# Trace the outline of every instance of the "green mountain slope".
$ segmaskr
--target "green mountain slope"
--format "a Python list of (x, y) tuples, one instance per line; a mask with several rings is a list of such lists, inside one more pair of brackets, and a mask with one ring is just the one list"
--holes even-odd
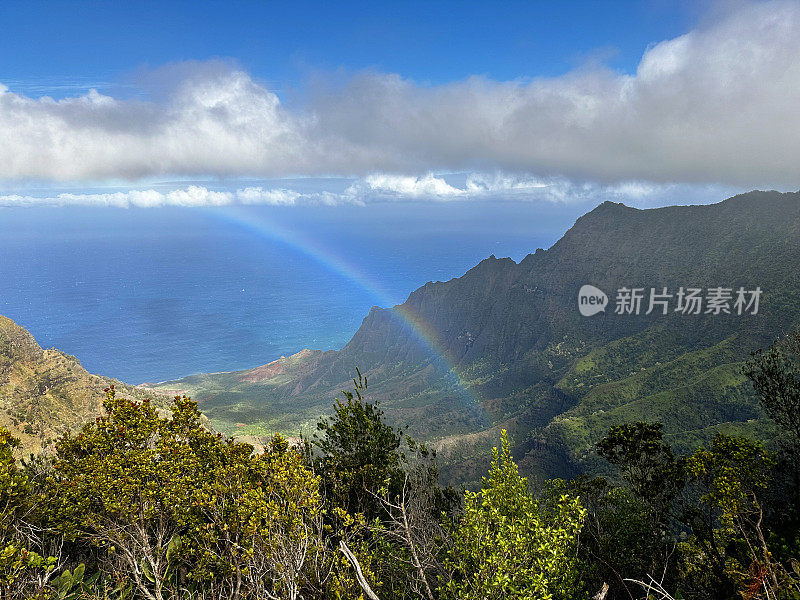
[[(519, 262), (491, 257), (455, 280), (425, 284), (394, 309), (373, 308), (349, 343), (338, 352), (305, 352), (251, 371), (198, 376), (159, 385), (159, 389), (191, 391), (218, 427), (230, 433), (308, 432), (319, 415), (328, 413), (333, 396), (347, 386), (356, 365), (368, 376), (372, 398), (381, 400), (389, 418), (439, 447), (443, 455), (460, 459), (458, 478), (467, 475), (468, 458), (490, 446), (499, 427), (509, 428), (521, 463), (530, 473), (567, 474), (592, 462), (590, 447), (610, 425), (630, 419), (661, 420), (676, 447), (689, 447), (721, 428), (768, 437), (770, 430), (738, 368), (751, 350), (764, 346), (799, 322), (800, 306), (800, 193), (751, 192), (709, 206), (681, 206), (643, 210), (607, 202), (585, 215), (549, 250), (539, 250)], [(613, 311), (614, 292), (623, 287), (677, 291), (679, 287), (763, 289), (758, 314), (685, 314), (618, 315)], [(609, 293), (612, 304), (606, 311), (586, 319), (577, 310), (577, 292), (583, 284), (592, 284)]]

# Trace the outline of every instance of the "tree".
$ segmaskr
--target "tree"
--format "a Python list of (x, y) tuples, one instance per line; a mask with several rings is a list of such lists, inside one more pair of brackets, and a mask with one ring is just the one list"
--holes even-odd
[(47, 582), (56, 566), (56, 559), (52, 557), (44, 557), (31, 548), (41, 545), (39, 533), (29, 520), (35, 504), (28, 476), (20, 467), (14, 454), (21, 444), (4, 428), (0, 426), (0, 598), (5, 598), (4, 593), (9, 593), (8, 598), (32, 596), (45, 589)]
[[(632, 548), (620, 551), (614, 540), (600, 540), (597, 545), (598, 557), (615, 572), (615, 587), (622, 586), (627, 592), (629, 587), (621, 577), (643, 577), (655, 574), (668, 574), (674, 561), (675, 541), (672, 533), (674, 502), (684, 486), (684, 477), (681, 465), (676, 459), (669, 445), (663, 441), (663, 426), (659, 423), (632, 422), (611, 427), (608, 433), (596, 446), (599, 454), (618, 468), (633, 493), (633, 498), (618, 489), (606, 495), (600, 509), (604, 514), (595, 516), (595, 529), (599, 529), (603, 520), (610, 518), (604, 527), (616, 529), (615, 535), (632, 542)], [(603, 545), (610, 555), (603, 557)], [(632, 569), (626, 573), (619, 572), (620, 568)]]
[(458, 499), (452, 488), (441, 489), (438, 485), (438, 472), (434, 455), (423, 445), (419, 445), (409, 438), (405, 438), (412, 456), (408, 457), (402, 488), (397, 494), (391, 495), (388, 487), (382, 488), (379, 498), (386, 515), (375, 523), (374, 532), (394, 543), (387, 544), (386, 553), (391, 563), (405, 565), (407, 575), (405, 583), (417, 597), (434, 600), (435, 579), (448, 577), (450, 573), (444, 563), (444, 558), (451, 542), (447, 526), (452, 523), (453, 514), (458, 504)]
[(318, 579), (307, 574), (307, 561), (326, 561), (318, 554), (323, 551), (319, 479), (306, 465), (302, 454), (277, 435), (262, 454), (254, 455), (252, 447), (204, 429), (196, 402), (186, 397), (175, 397), (170, 418), (160, 417), (148, 401), (138, 403), (117, 397), (111, 387), (103, 404), (108, 414), (85, 426), (78, 434), (65, 436), (57, 445), (53, 471), (49, 479), (50, 512), (52, 523), (70, 539), (83, 540), (93, 545), (109, 570), (121, 573), (130, 582), (137, 596), (152, 600), (176, 597), (180, 590), (193, 589), (198, 596), (222, 597), (299, 598), (305, 581)]
[(367, 389), (367, 381), (358, 373), (353, 392), (343, 391), (344, 401), (335, 400), (333, 419), (323, 419), (318, 423), (314, 443), (319, 453), (316, 468), (322, 474), (326, 497), (351, 514), (363, 514), (368, 521), (381, 516), (382, 510), (376, 494), (382, 487), (388, 487), (393, 495), (398, 492), (404, 479), (403, 470), (404, 455), (401, 447), (403, 435), (384, 422), (383, 413), (378, 404), (365, 401), (363, 394)]
[(552, 481), (546, 490), (549, 495), (557, 497), (566, 492), (579, 498), (587, 513), (580, 535), (578, 555), (584, 587), (591, 592), (600, 589), (606, 584), (608, 598), (633, 598), (634, 586), (630, 586), (629, 578), (645, 579), (649, 573), (663, 573), (663, 569), (653, 569), (654, 558), (663, 559), (664, 542), (659, 535), (654, 535), (651, 516), (649, 507), (627, 487), (614, 486), (604, 478), (599, 477), (589, 478), (584, 476), (567, 483), (559, 480)]
[(507, 435), (504, 429), (501, 450), (495, 447), (488, 477), (483, 478), (482, 490), (475, 492), (465, 492), (464, 514), (453, 534), (453, 548), (449, 559), (454, 575), (453, 579), (441, 582), (440, 591), (444, 597), (462, 600), (522, 599), (543, 599), (570, 597), (576, 579), (575, 564), (576, 543), (585, 513), (577, 499), (564, 493), (547, 506), (531, 497), (526, 479), (520, 476), (516, 465), (512, 459)]
[(149, 600), (161, 600), (169, 594), (169, 582), (177, 560), (176, 551), (180, 533), (192, 520), (191, 492), (202, 475), (202, 468), (189, 442), (191, 431), (199, 420), (192, 402), (187, 398), (176, 398), (173, 408), (174, 423), (160, 417), (149, 401), (139, 403), (116, 396), (113, 387), (108, 389), (103, 405), (107, 414), (86, 425), (76, 435), (68, 434), (58, 441), (50, 483), (51, 519), (69, 539), (85, 540), (103, 552), (102, 558), (128, 577), (137, 593)]
[(386, 423), (380, 406), (365, 399), (367, 383), (358, 370), (353, 392), (343, 392), (344, 400), (335, 402), (333, 418), (320, 421), (312, 444), (317, 454), (311, 458), (316, 470), (321, 476), (327, 509), (326, 520), (331, 527), (339, 528), (333, 509), (342, 511), (365, 524), (349, 542), (365, 571), (370, 571), (380, 595), (401, 596), (410, 588), (430, 597), (432, 584), (441, 568), (444, 531), (440, 525), (442, 513), (451, 514), (459, 499), (452, 489), (439, 489), (435, 454), (399, 430)]
[(712, 532), (716, 548), (725, 548), (724, 565), (727, 574), (738, 587), (741, 594), (748, 598), (763, 598), (796, 597), (800, 592), (800, 585), (795, 577), (790, 577), (774, 559), (768, 547), (763, 525), (763, 511), (759, 496), (768, 486), (770, 470), (774, 464), (774, 458), (760, 443), (743, 438), (718, 434), (708, 449), (701, 447), (687, 460), (686, 469), (693, 482), (699, 483), (703, 493), (699, 500), (716, 513), (718, 525)]
[(743, 372), (752, 382), (769, 417), (773, 419), (780, 429), (790, 436), (791, 443), (796, 446), (800, 444), (800, 330), (775, 344), (765, 352), (759, 350), (753, 353), (751, 360), (746, 363)]
[[(206, 481), (196, 493), (194, 502), (202, 518), (187, 536), (196, 562), (192, 576), (217, 593), (225, 591), (232, 597), (278, 598), (292, 600), (300, 597), (308, 561), (320, 560), (321, 547), (318, 537), (321, 525), (322, 505), (318, 478), (304, 465), (303, 456), (277, 434), (260, 455), (239, 455), (238, 459), (222, 461), (215, 467), (213, 481)], [(219, 584), (229, 574), (229, 589), (223, 590)], [(235, 444), (228, 443), (227, 449), (235, 449)]]
[(682, 487), (682, 475), (670, 446), (663, 442), (663, 426), (659, 423), (652, 424), (641, 422), (634, 422), (611, 427), (607, 435), (597, 445), (598, 453), (611, 463), (620, 468), (624, 479), (628, 482), (635, 494), (651, 506), (657, 520), (662, 520), (669, 504)]
[(786, 547), (786, 559), (791, 556), (788, 549), (795, 545), (800, 529), (800, 329), (775, 343), (766, 352), (760, 351), (754, 353), (743, 369), (744, 374), (750, 379), (768, 416), (776, 423), (779, 434), (776, 439), (777, 463), (771, 474), (771, 485), (765, 497), (767, 506), (766, 517), (771, 523), (773, 531), (784, 540), (782, 544), (776, 544), (777, 548)]

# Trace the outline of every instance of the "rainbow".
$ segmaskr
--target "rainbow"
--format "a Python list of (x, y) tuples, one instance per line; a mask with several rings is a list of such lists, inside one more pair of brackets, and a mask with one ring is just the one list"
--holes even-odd
[[(205, 209), (217, 218), (244, 229), (262, 238), (281, 243), (358, 286), (373, 298), (377, 305), (387, 307), (392, 304), (390, 296), (381, 285), (357, 266), (346, 260), (331, 249), (277, 223), (262, 211), (257, 214), (235, 204)], [(420, 317), (400, 305), (396, 305), (389, 313), (411, 332), (424, 349), (429, 353), (434, 364), (455, 388), (473, 403), (481, 404), (481, 399), (475, 390), (459, 376), (455, 363), (438, 341), (434, 329)]]

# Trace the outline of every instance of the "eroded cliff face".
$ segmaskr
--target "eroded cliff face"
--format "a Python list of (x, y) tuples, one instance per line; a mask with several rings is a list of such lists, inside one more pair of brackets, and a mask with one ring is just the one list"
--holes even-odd
[(58, 436), (65, 431), (77, 428), (101, 414), (105, 388), (113, 384), (124, 394), (135, 399), (152, 397), (163, 405), (167, 399), (111, 379), (87, 373), (76, 358), (55, 349), (42, 349), (29, 332), (7, 317), (0, 316), (0, 425), (10, 430), (14, 436), (20, 438), (25, 452), (39, 452), (50, 447)]

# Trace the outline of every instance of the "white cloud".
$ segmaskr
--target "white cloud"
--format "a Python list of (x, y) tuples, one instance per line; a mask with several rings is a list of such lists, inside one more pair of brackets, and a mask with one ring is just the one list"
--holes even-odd
[(259, 85), (243, 72), (208, 68), (201, 64), (187, 70), (162, 103), (148, 103), (136, 100), (120, 100), (102, 95), (93, 90), (83, 96), (55, 101), (47, 97), (35, 99), (16, 94), (0, 85), (0, 177), (69, 180), (115, 178), (133, 179), (150, 175), (179, 173), (184, 175), (205, 174), (283, 173), (303, 163), (302, 153), (307, 150), (307, 137), (301, 137), (302, 126), (299, 120), (283, 111), (276, 96)]
[(241, 203), (248, 204), (294, 205), (302, 196), (300, 193), (292, 190), (280, 189), (264, 189), (261, 187), (248, 187), (237, 191), (236, 196)]
[(431, 173), (421, 176), (409, 176), (393, 174), (371, 174), (351, 184), (341, 196), (345, 198), (362, 201), (415, 200), (419, 199), (445, 201), (519, 197), (532, 198), (539, 193), (540, 199), (555, 200), (554, 190), (568, 184), (567, 180), (555, 179), (546, 181), (535, 178), (510, 175), (497, 172), (493, 174), (477, 173), (468, 174), (462, 187), (448, 182), (444, 176), (437, 176)]
[(466, 190), (475, 195), (484, 194), (507, 194), (522, 193), (526, 194), (552, 186), (552, 182), (549, 184), (539, 179), (528, 177), (517, 177), (496, 173), (490, 177), (484, 174), (472, 174), (467, 178), (466, 185)]
[(464, 196), (467, 191), (451, 186), (443, 178), (428, 174), (420, 177), (386, 174), (372, 174), (349, 187), (345, 194), (357, 197), (370, 197), (412, 199), (445, 199)]
[[(477, 179), (462, 189), (430, 174), (411, 178), (410, 173), (453, 172), (537, 173), (542, 180), (519, 176), (517, 192), (535, 194), (555, 190), (551, 182), (560, 178), (614, 185), (632, 181), (716, 183), (750, 187), (799, 187), (800, 178), (800, 2), (779, 0), (745, 5), (685, 35), (653, 45), (644, 53), (635, 74), (620, 74), (601, 67), (586, 67), (556, 78), (499, 82), (480, 77), (445, 85), (423, 86), (394, 74), (361, 73), (311, 91), (311, 100), (301, 107), (285, 106), (274, 94), (242, 71), (220, 63), (183, 64), (152, 75), (158, 92), (151, 101), (115, 99), (95, 92), (62, 100), (29, 97), (0, 86), (0, 178), (75, 181), (195, 175), (281, 177), (296, 175), (364, 177), (351, 194), (357, 200), (366, 196), (455, 199), (499, 184), (504, 194), (514, 193), (509, 185)], [(150, 196), (75, 200), (111, 204), (257, 202), (290, 204), (305, 200), (286, 190), (242, 191), (241, 198), (193, 197), (188, 193), (168, 200)], [(339, 202), (344, 195), (319, 193), (316, 202)]]
[(27, 206), (64, 206), (68, 205), (89, 206), (102, 206), (128, 208), (137, 207), (146, 208), (166, 206), (184, 206), (188, 207), (221, 206), (236, 204), (286, 205), (301, 204), (324, 204), (356, 201), (344, 195), (335, 195), (323, 192), (303, 193), (297, 191), (284, 189), (266, 189), (259, 187), (250, 187), (233, 190), (212, 190), (203, 186), (191, 185), (186, 187), (164, 192), (152, 189), (123, 191), (106, 193), (63, 193), (47, 196), (38, 196), (15, 194), (0, 195), (0, 207)]
[[(705, 186), (628, 182), (612, 185), (602, 185), (590, 182), (577, 183), (564, 178), (554, 178), (547, 180), (517, 177), (500, 173), (490, 174), (473, 173), (466, 176), (439, 176), (430, 174), (420, 177), (412, 177), (384, 174), (373, 174), (344, 186), (339, 182), (340, 191), (255, 187), (216, 190), (196, 185), (164, 191), (150, 189), (89, 193), (63, 193), (41, 196), (18, 194), (0, 194), (0, 207), (31, 206), (101, 206), (127, 208), (138, 207), (184, 206), (267, 205), (272, 206), (366, 204), (372, 203), (412, 201), (458, 201), (519, 200), (530, 202), (575, 203), (595, 204), (607, 200), (643, 207), (667, 204), (716, 201), (733, 194), (735, 190), (718, 186)], [(462, 179), (460, 184), (446, 179)]]
[(165, 193), (151, 189), (147, 190), (133, 190), (120, 192), (85, 194), (63, 193), (52, 196), (35, 196), (14, 194), (0, 195), (0, 206), (9, 207), (13, 206), (62, 205), (129, 207), (190, 206), (219, 206), (233, 203), (235, 198), (234, 193), (213, 191), (201, 186), (189, 186), (184, 189), (177, 189)]
[[(190, 186), (183, 190), (174, 190), (166, 194), (164, 200), (165, 204), (180, 206), (216, 206), (230, 204), (232, 197), (229, 192), (220, 192), (212, 191), (200, 186)], [(143, 194), (151, 195), (150, 191)]]

